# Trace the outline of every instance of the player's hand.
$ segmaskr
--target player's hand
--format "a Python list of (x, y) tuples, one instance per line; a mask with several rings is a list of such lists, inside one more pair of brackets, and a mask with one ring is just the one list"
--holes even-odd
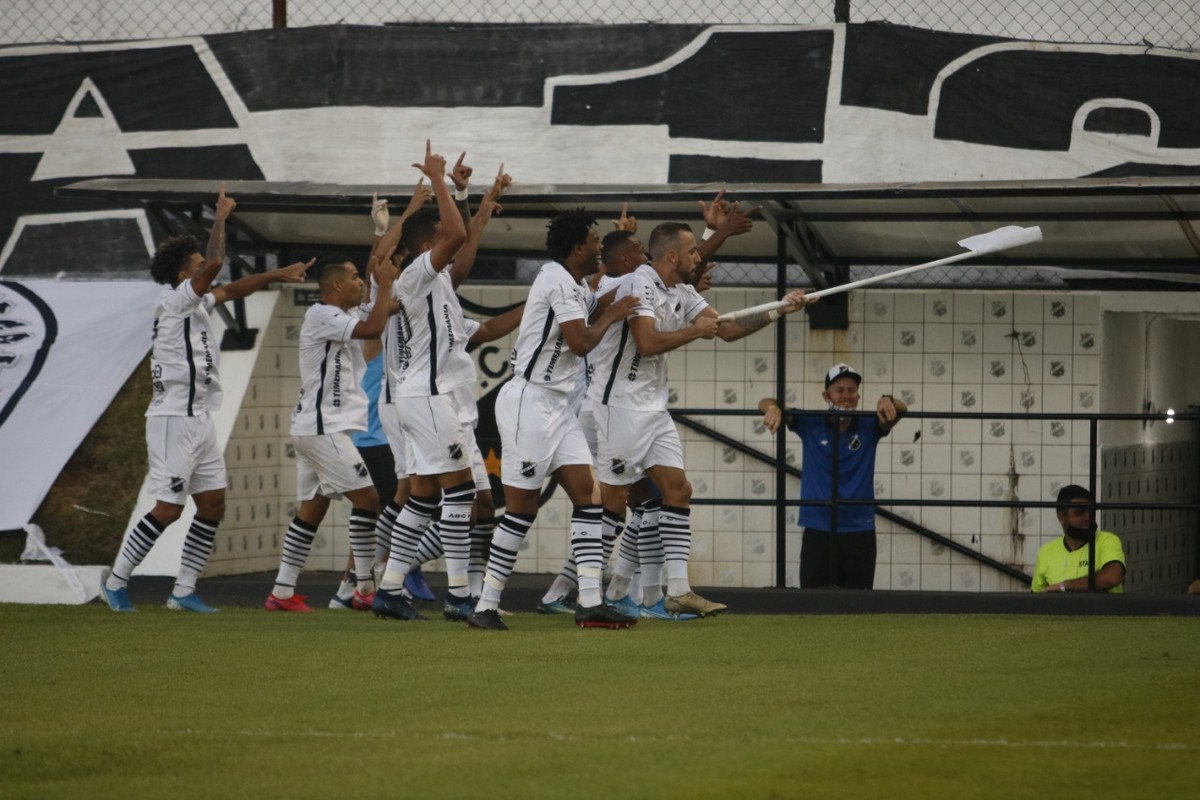
[(419, 180), (407, 205), (402, 215), (401, 219), (406, 219), (425, 205), (432, 197), (432, 192), (424, 183), (425, 179), (423, 175)]
[(632, 295), (627, 295), (609, 305), (607, 312), (616, 322), (627, 318), (636, 311), (639, 305), (638, 297)]
[(426, 141), (426, 151), (424, 161), (421, 163), (414, 162), (412, 166), (420, 170), (431, 182), (435, 180), (444, 181), (446, 163), (445, 158), (439, 154), (432, 152), (431, 142), (428, 138)]
[(740, 201), (722, 208), (722, 218), (717, 227), (717, 231), (726, 232), (731, 236), (742, 235), (752, 230), (753, 226), (752, 217), (761, 211), (762, 205), (750, 207), (743, 211)]
[(460, 154), (450, 173), (451, 178), (457, 191), (463, 191), (468, 187), (470, 178), (473, 173), (473, 168), (463, 163), (466, 155), (465, 151)]
[(780, 316), (795, 312), (801, 309), (808, 304), (816, 301), (816, 299), (810, 300), (806, 297), (804, 290), (794, 290), (783, 297), (782, 301), (788, 304), (777, 310)]
[(511, 175), (507, 174), (504, 170), (504, 164), (501, 163), (493, 183), (492, 188), (495, 200), (499, 200), (507, 190), (511, 187), (513, 180)]
[(216, 220), (221, 221), (226, 220), (235, 208), (237, 204), (235, 200), (226, 196), (225, 191), (225, 184), (223, 181), (220, 185), (219, 192), (214, 215)]
[(722, 222), (725, 205), (727, 205), (724, 200), (725, 189), (720, 189), (711, 204), (707, 204), (703, 201), (698, 201), (706, 227), (716, 230)]
[(373, 255), (369, 258), (367, 268), (369, 273), (373, 275), (378, 286), (383, 287), (391, 284), (399, 275), (399, 271), (392, 260), (395, 250), (395, 246), (388, 249), (381, 259)]
[(307, 270), (314, 264), (316, 259), (314, 258), (306, 262), (297, 262), (282, 268), (276, 270), (277, 280), (288, 282), (299, 282), (304, 280)]
[(716, 267), (716, 262), (709, 261), (703, 264), (698, 267), (693, 282), (694, 288), (701, 293), (705, 292), (712, 287), (712, 274)]
[(716, 316), (704, 315), (697, 318), (692, 324), (693, 328), (697, 330), (698, 334), (698, 338), (707, 339), (711, 339), (716, 335), (719, 323)]
[(636, 233), (638, 225), (635, 217), (628, 214), (628, 201), (623, 203), (620, 217), (612, 222), (615, 230), (620, 231), (627, 231), (631, 233)]
[(372, 198), (371, 215), (375, 228), (375, 236), (381, 236), (385, 235), (388, 229), (390, 219), (388, 207), (388, 200), (385, 198), (379, 198), (377, 193), (373, 193)]

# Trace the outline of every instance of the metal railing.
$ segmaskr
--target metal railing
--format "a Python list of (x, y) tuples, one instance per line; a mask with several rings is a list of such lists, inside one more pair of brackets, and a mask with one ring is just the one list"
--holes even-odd
[[(759, 416), (757, 411), (740, 409), (675, 408), (670, 412), (677, 423), (775, 470), (775, 497), (767, 499), (736, 497), (692, 498), (692, 505), (735, 506), (767, 506), (775, 509), (775, 578), (777, 587), (786, 586), (786, 558), (787, 508), (819, 505), (830, 508), (833, 531), (837, 530), (838, 507), (870, 505), (876, 507), (876, 515), (908, 531), (970, 558), (1011, 578), (1030, 583), (1033, 577), (1013, 566), (883, 507), (952, 508), (956, 507), (1013, 509), (1054, 508), (1058, 505), (1054, 500), (986, 500), (982, 499), (950, 500), (890, 497), (865, 500), (837, 498), (839, 475), (835, 465), (830, 499), (807, 500), (787, 497), (787, 477), (800, 478), (803, 472), (785, 462), (787, 428), (782, 423), (776, 434), (776, 453), (771, 455), (692, 419), (698, 416)], [(1087, 421), (1089, 433), (1089, 464), (1085, 487), (1096, 497), (1100, 496), (1097, 463), (1099, 423), (1103, 421), (1168, 421), (1182, 423), (1200, 420), (1200, 413), (1059, 413), (907, 412), (904, 419), (950, 419), (1041, 421)], [(1097, 511), (1109, 509), (1140, 510), (1200, 511), (1200, 498), (1193, 498), (1191, 502), (1096, 502), (1090, 506)], [(828, 417), (831, 412), (791, 409), (788, 414)], [(1094, 588), (1095, 574), (1094, 552), (1089, 555), (1089, 586)], [(832, 425), (832, 452), (838, 452), (839, 425)], [(839, 412), (837, 416), (872, 417), (873, 411)]]

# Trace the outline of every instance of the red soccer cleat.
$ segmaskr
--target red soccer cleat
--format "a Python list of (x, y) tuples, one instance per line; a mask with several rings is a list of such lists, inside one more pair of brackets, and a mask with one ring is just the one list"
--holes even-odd
[(264, 604), (264, 608), (269, 611), (310, 612), (313, 610), (304, 602), (308, 596), (300, 595), (294, 595), (285, 599), (278, 598), (273, 593), (269, 595)]

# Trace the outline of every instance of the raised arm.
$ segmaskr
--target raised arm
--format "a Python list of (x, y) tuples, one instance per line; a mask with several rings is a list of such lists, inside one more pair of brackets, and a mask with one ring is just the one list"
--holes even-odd
[(375, 237), (373, 241), (372, 254), (379, 258), (385, 252), (398, 247), (402, 232), (404, 221), (428, 202), (432, 195), (430, 191), (424, 184), (425, 178), (421, 177), (403, 213), (396, 220), (389, 222), (387, 200), (373, 195), (372, 218), (375, 223)]
[(464, 222), (445, 181), (445, 159), (440, 155), (432, 152), (430, 139), (426, 141), (425, 162), (413, 164), (430, 180), (430, 187), (438, 206), (440, 227), (438, 235), (434, 241), (430, 255), (432, 267), (439, 272), (450, 264), (453, 257), (466, 240), (466, 230)]
[(378, 339), (382, 335), (391, 311), (391, 303), (392, 285), (400, 273), (392, 261), (393, 252), (387, 251), (382, 258), (370, 257), (367, 267), (369, 274), (374, 275), (378, 288), (376, 299), (366, 319), (357, 323), (352, 333), (352, 339)]
[(452, 284), (456, 290), (469, 275), (476, 259), (479, 244), (483, 231), (493, 215), (501, 213), (502, 207), (497, 203), (505, 187), (511, 184), (511, 177), (503, 172), (503, 163), (493, 185), (484, 193), (478, 210), (467, 225), (467, 240), (455, 255), (450, 269)]
[(236, 201), (225, 196), (225, 183), (221, 182), (217, 202), (215, 208), (213, 225), (206, 251), (206, 261), (216, 260), (223, 262), (226, 248), (226, 235), (225, 224), (228, 217), (236, 207)]
[(300, 282), (304, 280), (307, 270), (315, 263), (315, 258), (305, 262), (297, 262), (287, 266), (267, 272), (249, 275), (223, 286), (218, 286), (211, 290), (217, 304), (246, 297), (274, 282)]
[(755, 206), (743, 211), (740, 202), (731, 204), (724, 198), (725, 190), (721, 189), (710, 205), (699, 200), (701, 212), (706, 224), (705, 237), (696, 246), (702, 264), (710, 260), (720, 247), (728, 238), (749, 232), (753, 226), (752, 217), (761, 210), (761, 206)]

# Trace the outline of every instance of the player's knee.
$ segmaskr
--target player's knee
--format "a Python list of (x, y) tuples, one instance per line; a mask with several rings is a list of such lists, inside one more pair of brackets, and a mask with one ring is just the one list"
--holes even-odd
[(181, 517), (183, 510), (183, 506), (164, 502), (158, 500), (151, 514), (156, 520), (165, 527), (177, 521)]

